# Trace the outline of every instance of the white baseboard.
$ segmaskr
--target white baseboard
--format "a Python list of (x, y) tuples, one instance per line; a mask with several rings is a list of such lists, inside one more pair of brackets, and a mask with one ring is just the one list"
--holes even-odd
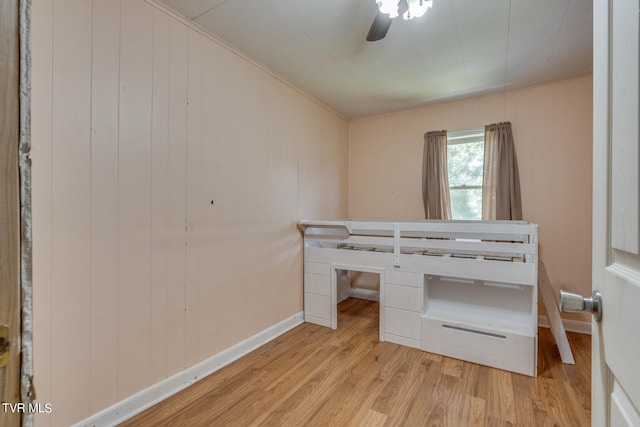
[(114, 426), (145, 410), (203, 378), (220, 369), (293, 328), (303, 323), (303, 312), (300, 312), (276, 324), (246, 340), (187, 369), (147, 388), (107, 408), (72, 426), (73, 427), (91, 427)]
[[(566, 331), (579, 333), (591, 335), (592, 327), (591, 322), (587, 322), (568, 319), (562, 319), (563, 325)], [(550, 327), (547, 316), (541, 315), (538, 318), (538, 326), (548, 328)]]

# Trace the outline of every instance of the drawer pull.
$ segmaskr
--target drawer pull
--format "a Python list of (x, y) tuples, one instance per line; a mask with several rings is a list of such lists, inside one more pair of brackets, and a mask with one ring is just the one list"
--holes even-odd
[(443, 324), (442, 327), (445, 328), (467, 332), (483, 335), (499, 338), (504, 339), (506, 339), (506, 337), (507, 336), (498, 334), (482, 331), (465, 328), (460, 327), (451, 325)]

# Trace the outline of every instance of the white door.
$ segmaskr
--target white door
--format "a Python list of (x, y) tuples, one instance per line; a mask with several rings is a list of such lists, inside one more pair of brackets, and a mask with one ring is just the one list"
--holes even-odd
[(599, 427), (640, 426), (640, 199), (639, 182), (640, 178), (639, 107), (640, 96), (639, 77), (639, 36), (640, 0), (594, 0), (594, 136), (593, 265), (593, 289), (601, 290), (603, 314), (601, 322), (593, 321), (592, 374), (592, 425)]

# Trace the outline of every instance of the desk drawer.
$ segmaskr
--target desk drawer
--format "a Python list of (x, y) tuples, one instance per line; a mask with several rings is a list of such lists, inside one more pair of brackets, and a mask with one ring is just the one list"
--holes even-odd
[(435, 318), (422, 317), (422, 350), (446, 356), (531, 376), (536, 376), (537, 366), (537, 336), (529, 336), (499, 331), (495, 331), (461, 323), (456, 323)]
[(384, 324), (385, 333), (391, 334), (415, 340), (420, 340), (420, 335), (421, 326), (420, 322), (421, 318), (420, 313), (386, 307), (384, 312), (385, 314)]
[(314, 274), (305, 274), (304, 287), (306, 293), (311, 293), (321, 295), (330, 296), (330, 287), (331, 283), (330, 276), (326, 276)]
[(331, 316), (331, 310), (330, 297), (315, 294), (305, 293), (304, 298), (304, 307), (305, 317), (310, 316), (312, 317), (326, 320), (330, 322)]
[(389, 283), (398, 285), (402, 285), (414, 287), (423, 287), (424, 281), (424, 275), (420, 273), (406, 272), (405, 271), (391, 270), (387, 269), (389, 270), (385, 270), (385, 283)]
[(385, 286), (385, 290), (384, 301), (385, 307), (389, 307), (422, 313), (423, 297), (423, 288), (421, 287), (401, 286), (387, 283)]
[(311, 262), (307, 261), (305, 264), (305, 274), (316, 274), (328, 276), (330, 275), (330, 264), (323, 263)]

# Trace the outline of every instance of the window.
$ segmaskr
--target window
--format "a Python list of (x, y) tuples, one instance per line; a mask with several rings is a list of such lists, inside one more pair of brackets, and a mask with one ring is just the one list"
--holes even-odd
[(484, 149), (484, 129), (473, 129), (475, 130), (448, 133), (447, 142), (447, 162), (451, 207), (452, 219), (471, 220), (482, 220), (482, 196)]

